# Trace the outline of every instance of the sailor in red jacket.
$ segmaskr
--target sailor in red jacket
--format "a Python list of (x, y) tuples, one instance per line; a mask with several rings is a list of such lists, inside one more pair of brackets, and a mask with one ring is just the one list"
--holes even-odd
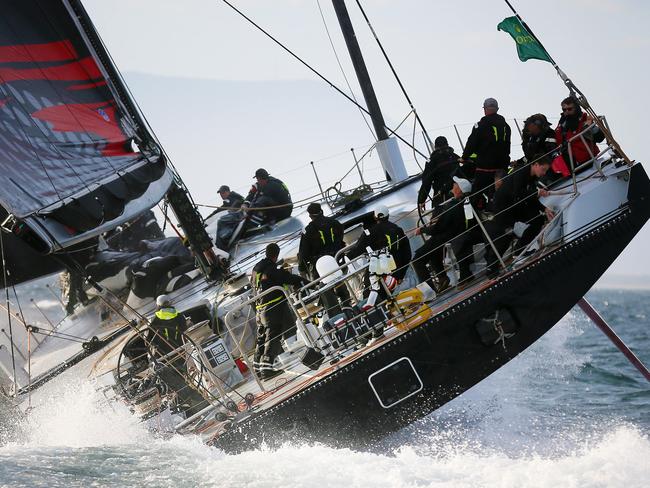
[[(569, 146), (570, 146), (574, 167), (589, 160), (598, 154), (599, 150), (596, 144), (604, 139), (604, 135), (597, 126), (593, 123), (593, 119), (587, 114), (582, 112), (579, 104), (574, 97), (568, 97), (561, 102), (562, 112), (561, 118), (555, 131), (555, 136), (558, 146), (561, 146), (562, 155), (567, 166), (570, 167)], [(571, 138), (579, 134), (591, 125), (591, 129), (587, 130), (583, 133), (584, 143), (581, 137), (577, 137), (570, 142)]]

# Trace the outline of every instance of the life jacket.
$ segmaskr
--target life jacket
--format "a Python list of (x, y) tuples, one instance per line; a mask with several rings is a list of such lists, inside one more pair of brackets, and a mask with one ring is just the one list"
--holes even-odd
[(562, 151), (566, 163), (570, 165), (568, 146), (570, 145), (573, 161), (575, 166), (587, 161), (598, 154), (599, 150), (596, 144), (592, 139), (591, 134), (583, 133), (584, 144), (582, 138), (578, 137), (569, 143), (568, 141), (577, 134), (581, 133), (585, 129), (586, 125), (587, 114), (583, 112), (574, 131), (566, 127), (566, 122), (561, 122), (555, 130), (555, 136), (557, 144), (562, 147)]

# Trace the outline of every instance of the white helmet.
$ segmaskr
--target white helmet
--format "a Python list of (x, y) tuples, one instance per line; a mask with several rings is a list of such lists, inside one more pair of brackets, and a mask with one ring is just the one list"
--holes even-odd
[(375, 218), (380, 219), (389, 217), (389, 212), (388, 208), (384, 205), (380, 205), (375, 208), (374, 212)]
[(161, 308), (171, 306), (171, 300), (168, 295), (162, 294), (164, 295), (159, 295), (156, 300), (156, 303), (157, 307)]

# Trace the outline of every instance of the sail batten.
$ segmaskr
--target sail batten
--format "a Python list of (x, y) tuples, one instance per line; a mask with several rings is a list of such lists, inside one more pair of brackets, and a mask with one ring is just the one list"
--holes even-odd
[[(151, 185), (169, 172), (164, 156), (154, 137), (142, 124), (120, 80), (110, 76), (116, 72), (101, 44), (93, 36), (94, 30), (80, 2), (63, 0), (0, 0), (3, 14), (0, 18), (0, 205), (17, 220), (25, 221), (43, 239), (58, 233), (50, 227), (61, 225), (69, 230), (71, 241), (92, 237), (112, 222), (117, 225), (145, 210), (145, 205), (154, 205), (165, 193), (164, 185)], [(66, 248), (66, 239), (54, 241), (46, 243), (52, 250)], [(164, 181), (172, 181), (169, 174)]]

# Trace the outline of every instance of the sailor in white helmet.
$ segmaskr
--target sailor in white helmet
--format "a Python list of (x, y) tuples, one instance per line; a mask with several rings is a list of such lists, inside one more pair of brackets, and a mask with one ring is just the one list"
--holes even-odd
[(152, 334), (151, 343), (157, 350), (159, 354), (163, 355), (168, 353), (182, 345), (182, 335), (187, 327), (185, 317), (176, 310), (171, 301), (168, 295), (159, 295), (156, 300), (157, 310), (155, 313), (155, 317), (151, 320), (150, 327)]
[[(404, 277), (408, 269), (408, 264), (411, 259), (411, 248), (409, 242), (402, 228), (398, 225), (389, 221), (389, 209), (384, 205), (378, 205), (374, 211), (374, 225), (363, 234), (352, 249), (348, 253), (348, 257), (354, 258), (366, 252), (366, 248), (370, 248), (374, 251), (379, 251), (383, 249), (387, 249), (394, 259), (396, 268), (392, 273), (395, 284), (401, 281)], [(370, 291), (370, 281), (369, 274), (367, 271), (364, 277), (364, 298), (368, 298)], [(386, 299), (384, 295), (382, 286), (380, 293), (380, 299)], [(377, 330), (376, 334), (380, 336), (383, 334), (383, 330)]]

